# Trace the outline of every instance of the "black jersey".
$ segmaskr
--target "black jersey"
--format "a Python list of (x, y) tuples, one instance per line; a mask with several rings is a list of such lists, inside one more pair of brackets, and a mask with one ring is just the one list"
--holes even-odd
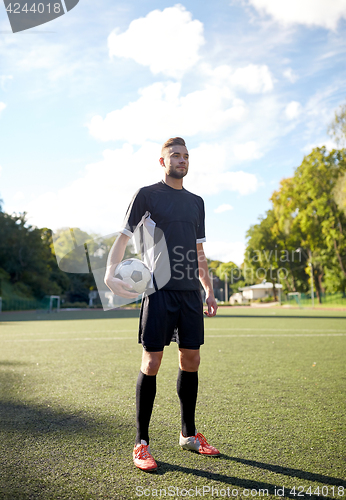
[[(125, 218), (122, 233), (132, 237), (137, 228), (141, 228), (140, 241), (142, 252), (142, 257), (151, 268), (159, 288), (170, 290), (195, 290), (200, 288), (199, 281), (197, 251), (196, 244), (206, 241), (205, 234), (205, 226), (204, 203), (202, 198), (184, 189), (174, 189), (162, 181), (153, 185), (141, 188), (135, 194), (128, 208)], [(144, 245), (145, 234), (151, 238), (152, 245)]]

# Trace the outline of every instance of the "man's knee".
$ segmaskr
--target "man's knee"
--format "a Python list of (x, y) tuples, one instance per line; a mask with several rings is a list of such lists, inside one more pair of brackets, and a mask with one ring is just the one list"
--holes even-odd
[(200, 363), (200, 350), (182, 349), (183, 348), (179, 349), (179, 365), (181, 369), (181, 370), (191, 372), (199, 371), (198, 370)]
[(141, 370), (144, 374), (153, 376), (157, 374), (159, 370), (163, 354), (163, 351), (157, 352), (148, 352), (144, 350), (143, 351), (142, 362), (141, 366)]

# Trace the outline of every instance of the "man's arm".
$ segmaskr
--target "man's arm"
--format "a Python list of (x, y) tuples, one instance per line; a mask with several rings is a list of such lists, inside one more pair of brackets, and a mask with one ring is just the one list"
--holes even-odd
[(114, 277), (114, 273), (116, 268), (118, 264), (122, 261), (129, 238), (130, 237), (126, 235), (121, 233), (120, 234), (115, 241), (109, 253), (107, 261), (107, 266), (104, 281), (110, 290), (115, 294), (125, 298), (134, 298), (138, 297), (138, 293), (130, 292), (127, 290), (131, 287), (126, 284), (121, 280)]
[(209, 275), (209, 271), (202, 243), (197, 243), (198, 266), (199, 268), (199, 277), (203, 287), (206, 293), (206, 303), (208, 307), (208, 311), (205, 311), (205, 314), (209, 317), (215, 316), (218, 308), (215, 298), (211, 282)]

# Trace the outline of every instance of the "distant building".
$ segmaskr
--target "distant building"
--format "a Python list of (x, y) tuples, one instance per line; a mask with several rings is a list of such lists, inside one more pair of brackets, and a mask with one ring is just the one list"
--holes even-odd
[[(259, 284), (243, 287), (238, 290), (242, 292), (243, 299), (248, 300), (254, 300), (261, 299), (265, 298), (269, 296), (274, 296), (273, 283), (263, 280), (263, 282)], [(277, 284), (276, 283), (275, 288), (278, 291), (279, 301), (281, 297), (282, 284)]]
[(248, 303), (248, 300), (243, 297), (242, 293), (238, 293), (240, 292), (232, 294), (229, 300), (229, 303), (232, 305), (237, 304), (241, 304)]

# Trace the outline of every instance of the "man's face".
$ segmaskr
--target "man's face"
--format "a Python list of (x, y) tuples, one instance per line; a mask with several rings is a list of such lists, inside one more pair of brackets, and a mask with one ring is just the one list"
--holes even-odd
[(174, 178), (179, 179), (183, 178), (187, 174), (189, 165), (189, 155), (186, 147), (181, 145), (174, 145), (164, 150), (164, 157), (160, 159), (160, 163), (164, 168), (167, 175)]

